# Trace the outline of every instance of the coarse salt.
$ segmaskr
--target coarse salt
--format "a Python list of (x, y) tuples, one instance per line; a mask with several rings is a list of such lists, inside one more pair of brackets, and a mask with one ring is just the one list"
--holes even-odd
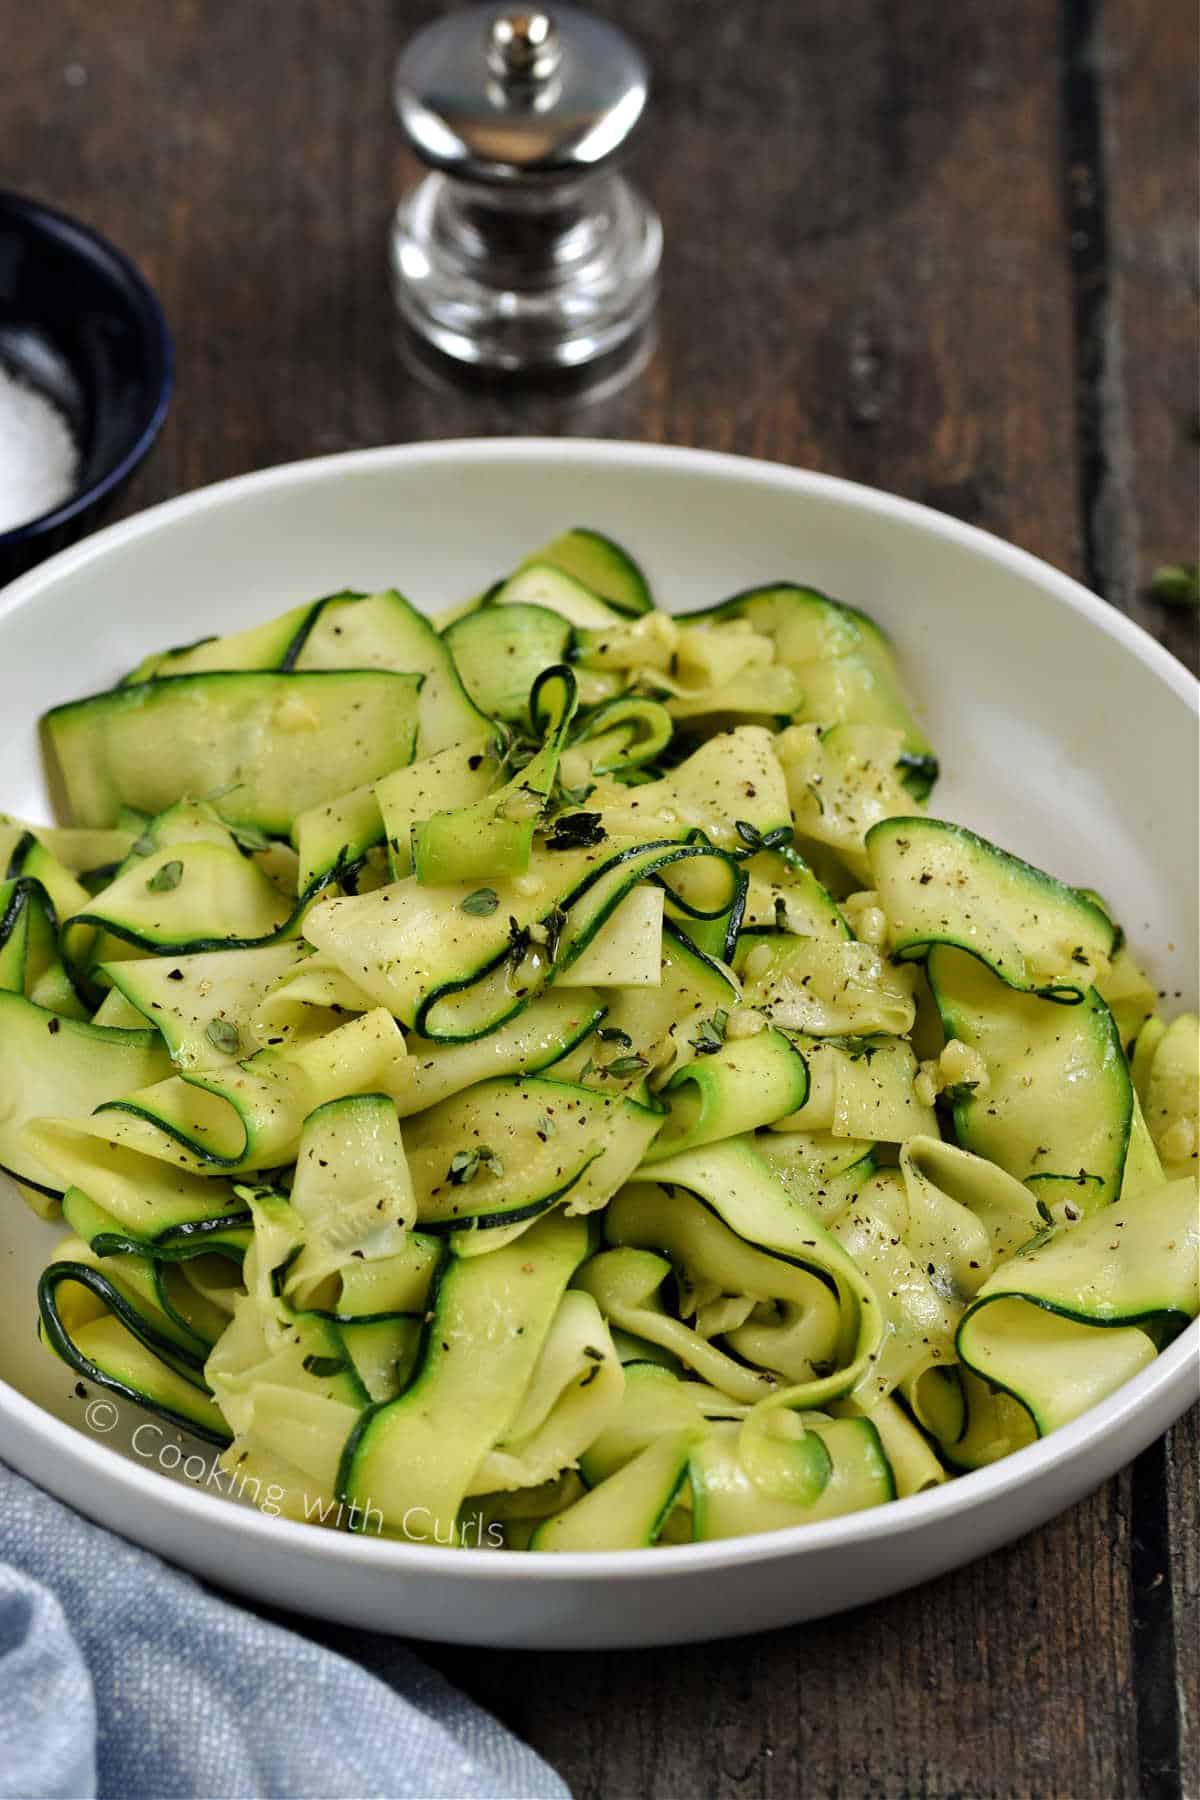
[(76, 488), (79, 454), (66, 421), (59, 409), (38, 391), (14, 376), (0, 363), (0, 532), (11, 530), (49, 512), (67, 500)]

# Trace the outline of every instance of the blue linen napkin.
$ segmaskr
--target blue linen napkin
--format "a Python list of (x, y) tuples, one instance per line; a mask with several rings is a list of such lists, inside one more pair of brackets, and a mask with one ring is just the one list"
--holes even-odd
[(369, 1633), (355, 1634), (355, 1662), (216, 1596), (191, 1577), (89, 1522), (0, 1464), (0, 1800), (317, 1800), (570, 1800), (567, 1788), (539, 1757), (395, 1640)]

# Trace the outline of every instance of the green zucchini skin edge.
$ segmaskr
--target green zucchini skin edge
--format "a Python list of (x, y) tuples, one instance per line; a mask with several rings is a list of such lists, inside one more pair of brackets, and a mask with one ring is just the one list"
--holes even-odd
[[(25, 861), (38, 840), (31, 831), (25, 831), (13, 847), (3, 879), (18, 881), (25, 880), (40, 888), (41, 884), (22, 874)], [(8, 918), (18, 897), (14, 893), (9, 907), (0, 923), (0, 942), (12, 928)], [(45, 895), (45, 905), (53, 918), (53, 907), (48, 895)]]
[[(556, 908), (567, 912), (591, 887), (621, 865), (660, 848), (664, 853), (661, 861), (614, 892), (592, 923), (591, 930), (572, 944), (563, 959), (555, 965), (555, 976), (579, 957), (638, 879), (655, 879), (658, 870), (678, 861), (700, 856), (720, 859), (736, 870), (736, 863), (729, 853), (707, 844), (681, 843), (677, 840), (652, 840), (648, 843), (633, 846), (596, 865), (571, 892), (556, 901)], [(439, 1033), (428, 1028), (429, 1013), (442, 1001), (473, 987), (482, 979), (504, 965), (512, 952), (507, 944), (489, 961), (462, 977), (431, 989), (416, 1011), (414, 1030), (438, 1042), (457, 1043), (476, 1041), (518, 1015), (535, 997), (532, 992), (524, 998), (514, 997), (514, 1005), (501, 1016), (488, 1021), (480, 1030), (461, 1034)], [(719, 920), (730, 907), (728, 903), (712, 913), (692, 915)]]
[(364, 591), (346, 589), (326, 595), (313, 603), (305, 619), (301, 622), (278, 667), (279, 672), (291, 672), (325, 609), (331, 602), (349, 600), (360, 600), (368, 597)]
[(636, 600), (619, 599), (612, 595), (597, 592), (597, 596), (607, 605), (630, 618), (636, 618), (654, 609), (652, 595), (644, 573), (637, 561), (623, 546), (606, 534), (587, 526), (571, 527), (570, 535), (586, 538), (599, 545), (605, 554), (621, 566), (623, 576)]
[[(225, 1157), (201, 1145), (180, 1128), (160, 1118), (148, 1110), (124, 1100), (107, 1101), (96, 1108), (93, 1117), (113, 1112), (123, 1113), (150, 1125), (202, 1161), (219, 1170), (233, 1170), (239, 1168), (249, 1150), (248, 1134), (240, 1151), (235, 1157)], [(205, 1083), (197, 1083), (201, 1088), (205, 1087)]]
[[(298, 899), (292, 911), (274, 931), (256, 938), (214, 937), (159, 943), (117, 922), (112, 922), (86, 912), (73, 915), (63, 928), (64, 934), (76, 925), (94, 927), (151, 955), (162, 957), (177, 957), (208, 952), (264, 948), (295, 936), (309, 908), (326, 889), (353, 879), (366, 861), (365, 855), (352, 862), (339, 860), (316, 878)], [(87, 996), (94, 1005), (100, 996), (99, 989)], [(69, 972), (72, 964), (64, 957)]]
[[(79, 1376), (164, 1419), (190, 1435), (223, 1448), (232, 1442), (232, 1434), (220, 1435), (107, 1374), (79, 1352), (62, 1325), (57, 1309), (56, 1288), (66, 1280), (88, 1287), (147, 1349), (171, 1366), (181, 1361), (201, 1370), (204, 1358), (190, 1358), (178, 1344), (170, 1344), (153, 1332), (98, 1271), (81, 1264), (60, 1261), (47, 1267), (39, 1280), (38, 1301), (42, 1326), (55, 1351)], [(199, 1393), (208, 1391), (200, 1383), (196, 1383)]]
[(548, 1212), (571, 1192), (595, 1161), (604, 1153), (600, 1150), (580, 1167), (562, 1187), (534, 1201), (516, 1205), (508, 1211), (492, 1213), (466, 1214), (443, 1220), (421, 1220), (420, 1230), (432, 1236), (441, 1237), (458, 1232), (480, 1231), (533, 1220)]
[[(129, 686), (134, 690), (146, 687), (170, 690), (184, 683), (193, 683), (213, 675), (237, 684), (241, 679), (258, 680), (285, 673), (301, 673), (306, 680), (338, 679), (350, 674), (375, 673), (386, 675), (395, 675), (404, 673), (390, 670), (313, 669), (298, 672), (286, 667), (261, 669), (212, 670), (172, 675), (157, 675)], [(62, 714), (74, 712), (94, 702), (121, 697), (131, 689), (106, 688), (60, 703), (42, 715), (43, 721), (51, 720)], [(419, 683), (424, 677), (414, 676)]]
[[(35, 836), (27, 831), (14, 847), (4, 880), (14, 882), (5, 911), (0, 917), (0, 950), (6, 944), (29, 906), (39, 906), (44, 912), (47, 922), (59, 941), (60, 956), (62, 952), (62, 929), (53, 902), (40, 880), (21, 873), (21, 868), (30, 850), (38, 844)], [(89, 1011), (94, 1008), (95, 998), (85, 992), (73, 968), (63, 956), (63, 967), (72, 991)]]
[[(798, 1269), (820, 1281), (834, 1297), (840, 1300), (841, 1294), (836, 1278), (829, 1270), (816, 1263), (803, 1260), (793, 1254), (769, 1247), (746, 1237), (735, 1229), (704, 1196), (692, 1189), (683, 1189), (694, 1202), (703, 1208), (738, 1240), (752, 1250)], [(655, 1182), (669, 1193), (683, 1184), (671, 1181), (657, 1181), (654, 1164), (649, 1164), (640, 1173), (640, 1178)], [(727, 1345), (723, 1347), (725, 1355), (749, 1368), (757, 1367), (738, 1354), (732, 1347)], [(655, 1251), (676, 1270), (676, 1261), (667, 1250), (660, 1247)], [(602, 1231), (604, 1215), (599, 1214)], [(612, 1243), (610, 1247), (622, 1247), (616, 1243)], [(612, 1242), (605, 1237), (606, 1245)]]
[(215, 1251), (235, 1260), (229, 1247), (209, 1244), (206, 1239), (226, 1230), (253, 1229), (252, 1213), (246, 1210), (183, 1223), (168, 1228), (158, 1236), (147, 1241), (111, 1232), (99, 1232), (91, 1241), (91, 1247), (99, 1257), (122, 1253), (137, 1253), (155, 1258), (180, 1261)]
[(991, 1384), (1012, 1393), (1013, 1398), (1021, 1401), (1021, 1396), (991, 1375), (984, 1376), (963, 1352), (959, 1339), (967, 1322), (994, 1301), (1018, 1300), (1055, 1316), (1098, 1329), (1140, 1328), (1150, 1335), (1160, 1351), (1182, 1333), (1192, 1321), (1190, 1315), (1172, 1308), (1150, 1308), (1136, 1314), (1101, 1318), (1052, 1302), (1045, 1298), (1014, 1289), (986, 1296), (966, 1309), (956, 1328), (956, 1349), (963, 1364)]
[[(323, 612), (330, 602), (368, 598), (365, 592), (347, 589), (323, 596), (312, 602), (298, 625), (279, 662), (273, 666), (277, 673), (291, 672)], [(169, 659), (218, 641), (219, 634), (209, 633), (187, 644), (172, 647), (159, 654), (159, 660), (166, 664)], [(155, 677), (147, 676), (134, 678), (135, 671), (129, 671), (117, 685), (130, 686)], [(169, 669), (156, 670), (156, 675), (169, 673)]]
[(424, 1366), (429, 1342), (436, 1320), (437, 1306), (442, 1283), (454, 1260), (453, 1253), (446, 1246), (434, 1270), (426, 1299), (426, 1306), (416, 1352), (408, 1380), (398, 1394), (389, 1399), (371, 1403), (362, 1410), (351, 1429), (342, 1448), (334, 1484), (334, 1492), (339, 1500), (350, 1499), (354, 1464), (361, 1441), (375, 1417), (411, 1389)]
[(689, 622), (694, 620), (720, 616), (731, 608), (739, 607), (763, 594), (781, 590), (790, 590), (820, 601), (838, 612), (849, 616), (890, 646), (892, 640), (877, 621), (864, 611), (805, 583), (798, 583), (788, 577), (773, 581), (763, 581), (741, 590), (708, 607), (694, 610), (678, 616)]
[[(1019, 875), (1021, 879), (1088, 910), (1109, 929), (1110, 947), (1117, 930), (1108, 914), (1089, 893), (1061, 881), (967, 828), (952, 822), (933, 819), (925, 815), (891, 817), (879, 821), (866, 832), (865, 841), (868, 851), (876, 837), (902, 827), (919, 833), (934, 827), (951, 832), (954, 837)], [(973, 956), (1009, 986), (1015, 985), (970, 943), (946, 933), (892, 951), (892, 961), (924, 961), (932, 945), (941, 943)], [(1084, 1001), (1087, 989), (1070, 982), (1053, 982), (1024, 989), (1054, 1004), (1077, 1005)]]
[(62, 1201), (64, 1190), (53, 1188), (31, 1179), (27, 1176), (19, 1174), (8, 1166), (0, 1163), (0, 1173), (15, 1183), (28, 1188), (47, 1198)]

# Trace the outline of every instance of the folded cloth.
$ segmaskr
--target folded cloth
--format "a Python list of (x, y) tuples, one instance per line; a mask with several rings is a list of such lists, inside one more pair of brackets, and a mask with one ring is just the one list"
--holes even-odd
[(373, 1633), (355, 1634), (353, 1661), (222, 1599), (186, 1574), (98, 1528), (0, 1464), (0, 1800), (252, 1800), (345, 1797), (349, 1800), (569, 1800), (568, 1791), (542, 1760), (403, 1646)]

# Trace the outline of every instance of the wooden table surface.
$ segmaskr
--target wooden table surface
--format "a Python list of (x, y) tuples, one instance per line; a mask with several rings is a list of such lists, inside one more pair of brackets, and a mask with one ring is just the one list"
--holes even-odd
[[(667, 252), (658, 351), (635, 383), (605, 397), (437, 387), (415, 377), (400, 354), (383, 261), (387, 216), (411, 169), (399, 151), (387, 95), (394, 51), (435, 8), (376, 0), (60, 0), (34, 8), (0, 4), (0, 180), (76, 212), (129, 249), (161, 292), (178, 343), (178, 389), (161, 443), (125, 499), (126, 512), (221, 477), (314, 453), (421, 438), (531, 431), (650, 439), (750, 453), (878, 484), (989, 528), (1086, 581), (1195, 665), (1195, 620), (1145, 596), (1154, 566), (1197, 556), (1195, 17), (1192, 0), (742, 0), (610, 0), (603, 8), (642, 39), (657, 75), (655, 117), (638, 165), (666, 220)], [(823, 1624), (675, 1652), (546, 1656), (431, 1650), (432, 1659), (538, 1748), (582, 1796), (1200, 1795), (1200, 1471), (1195, 1414), (1083, 1505), (1012, 1547), (920, 1590)]]

